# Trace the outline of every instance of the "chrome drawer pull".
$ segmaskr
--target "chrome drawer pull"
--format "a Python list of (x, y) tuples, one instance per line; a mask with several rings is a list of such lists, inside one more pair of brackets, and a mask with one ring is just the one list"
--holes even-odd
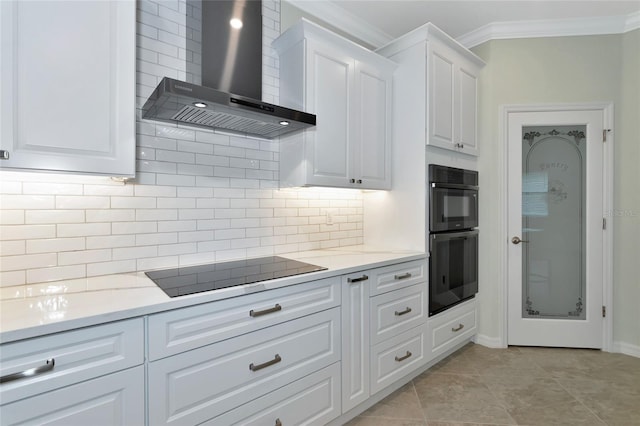
[(275, 426), (282, 426), (282, 423), (280, 419), (278, 419), (280, 418), (276, 419), (275, 424)]
[(395, 275), (394, 278), (396, 280), (401, 280), (409, 278), (413, 275), (412, 274), (407, 272), (407, 273), (400, 275)]
[(397, 316), (401, 316), (409, 313), (413, 310), (409, 307), (408, 307), (403, 311), (395, 311), (395, 315)]
[(37, 375), (54, 369), (55, 363), (54, 357), (46, 360), (46, 364), (39, 367), (29, 369), (21, 372), (15, 373), (0, 377), (0, 384), (12, 381)]
[(407, 351), (405, 355), (401, 357), (395, 356), (395, 361), (400, 362), (412, 356), (412, 353), (409, 351)]
[(273, 360), (268, 361), (262, 364), (254, 365), (252, 362), (249, 367), (251, 371), (255, 371), (254, 372), (267, 367), (278, 363), (281, 362), (282, 358), (277, 354), (276, 354)]
[(460, 323), (458, 327), (450, 329), (454, 332), (457, 332), (463, 329), (464, 327), (464, 325)]
[(369, 277), (366, 275), (362, 275), (362, 277), (356, 278), (348, 278), (348, 282), (351, 283), (359, 282), (368, 280)]
[(275, 312), (282, 310), (282, 309), (281, 305), (277, 304), (272, 308), (270, 308), (263, 310), (259, 311), (251, 310), (248, 314), (252, 317), (256, 317)]

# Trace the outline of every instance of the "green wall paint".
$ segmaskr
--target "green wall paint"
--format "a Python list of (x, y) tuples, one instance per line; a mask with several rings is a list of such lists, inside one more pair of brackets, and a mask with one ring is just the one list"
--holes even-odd
[(506, 195), (504, 143), (500, 138), (499, 109), (500, 105), (521, 104), (595, 102), (613, 102), (615, 119), (614, 172), (614, 207), (617, 214), (621, 212), (627, 216), (614, 218), (614, 342), (633, 346), (636, 350), (640, 349), (640, 277), (638, 273), (640, 229), (640, 175), (638, 170), (640, 163), (640, 29), (624, 34), (593, 36), (500, 40), (494, 40), (471, 49), (488, 63), (480, 76), (479, 97), (479, 128), (480, 146), (479, 169), (482, 177), (483, 199), (480, 213), (483, 236), (481, 240), (480, 277), (482, 287), (479, 333), (489, 338), (499, 338), (505, 303), (502, 299), (502, 273), (506, 259), (501, 257), (505, 242), (503, 231), (506, 218), (501, 208)]

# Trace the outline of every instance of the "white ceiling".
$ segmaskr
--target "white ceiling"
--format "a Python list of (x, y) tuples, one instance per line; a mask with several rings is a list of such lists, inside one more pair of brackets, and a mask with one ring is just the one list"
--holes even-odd
[(515, 21), (562, 20), (580, 18), (587, 18), (592, 24), (605, 17), (622, 17), (636, 21), (640, 15), (640, 0), (626, 1), (604, 0), (542, 0), (538, 1), (524, 0), (496, 1), (468, 0), (288, 0), (295, 6), (349, 32), (371, 45), (377, 47), (427, 22), (432, 22), (456, 39), (492, 24)]

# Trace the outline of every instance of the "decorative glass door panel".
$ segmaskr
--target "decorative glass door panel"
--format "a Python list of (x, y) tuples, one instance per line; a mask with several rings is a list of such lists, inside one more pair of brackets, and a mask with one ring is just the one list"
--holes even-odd
[(522, 243), (522, 318), (544, 318), (586, 320), (586, 228), (585, 224), (586, 198), (586, 125), (571, 126), (522, 126), (522, 240), (514, 238), (513, 244)]

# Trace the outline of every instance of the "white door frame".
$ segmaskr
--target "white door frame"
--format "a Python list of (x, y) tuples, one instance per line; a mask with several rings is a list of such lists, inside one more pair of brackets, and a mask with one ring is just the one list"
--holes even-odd
[[(508, 135), (509, 113), (566, 111), (577, 110), (598, 110), (603, 112), (603, 124), (605, 129), (613, 129), (613, 115), (614, 111), (613, 102), (602, 103), (531, 104), (501, 105), (499, 109), (499, 137), (503, 147), (502, 160), (503, 203), (502, 208), (503, 217), (502, 232), (503, 247), (501, 252), (502, 260), (502, 292), (503, 314), (500, 330), (501, 347), (508, 347), (508, 335), (507, 331), (508, 323), (508, 233), (508, 201), (507, 189), (508, 175), (507, 162), (509, 146)], [(606, 306), (606, 315), (603, 321), (602, 350), (606, 352), (613, 351), (613, 272), (612, 268), (613, 260), (613, 215), (607, 215), (606, 220), (606, 230), (603, 236), (603, 306)], [(609, 131), (606, 136), (606, 140), (603, 152), (603, 215), (613, 210), (613, 155), (614, 131)]]

